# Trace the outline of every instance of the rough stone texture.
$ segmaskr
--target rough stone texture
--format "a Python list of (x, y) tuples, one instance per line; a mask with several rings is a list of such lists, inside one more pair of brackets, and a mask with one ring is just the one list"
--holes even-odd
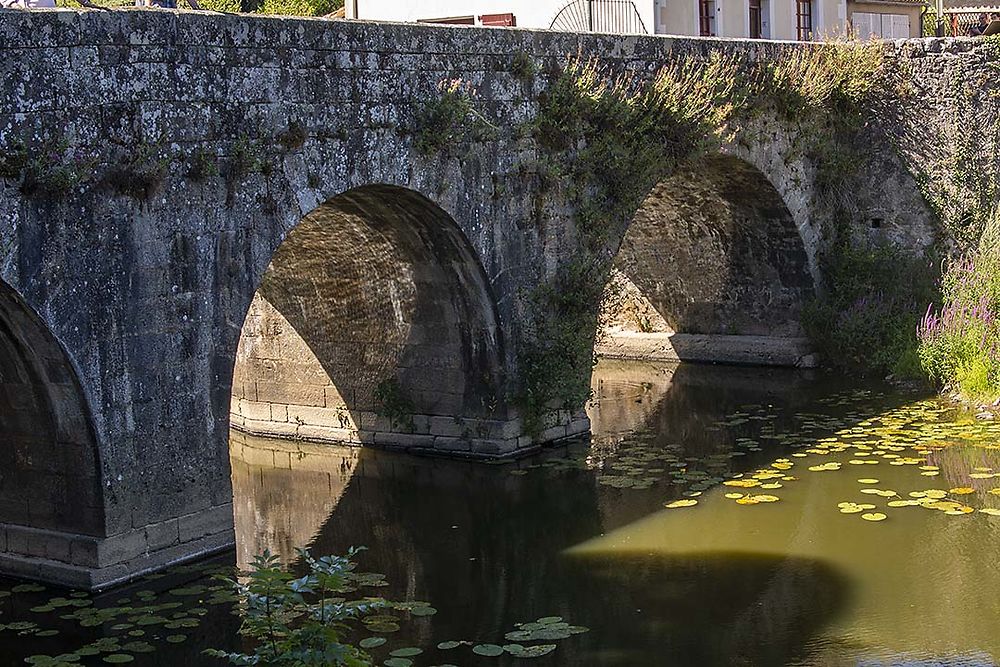
[(803, 245), (794, 222), (780, 195), (760, 172), (741, 159), (718, 155), (683, 168), (655, 187), (640, 208), (624, 237), (614, 266), (645, 297), (671, 330), (684, 333), (787, 336), (800, 335), (799, 317), (803, 301), (812, 294), (813, 286)]
[[(231, 543), (231, 493), (228, 439), (234, 363), (245, 316), (281, 244), (306, 217), (340, 195), (376, 185), (359, 204), (384, 210), (428, 202), (414, 229), (392, 224), (399, 266), (424, 266), (409, 303), (427, 306), (414, 320), (392, 319), (420, 329), (449, 350), (448, 362), (434, 371), (453, 384), (431, 388), (426, 405), (452, 388), (460, 418), (481, 419), (479, 378), (486, 377), (504, 397), (518, 379), (517, 354), (528, 293), (576, 252), (573, 210), (556, 200), (537, 210), (539, 150), (528, 135), (509, 132), (470, 138), (429, 157), (412, 148), (418, 115), (442, 79), (460, 77), (475, 87), (477, 109), (496, 126), (507, 129), (535, 117), (544, 76), (526, 85), (510, 72), (515, 53), (528, 53), (545, 73), (578, 52), (640, 74), (717, 48), (765, 59), (792, 45), (717, 40), (603, 36), (157, 11), (0, 11), (0, 146), (63, 137), (97, 156), (96, 179), (57, 197), (26, 196), (16, 181), (0, 179), (0, 279), (58, 347), (31, 338), (34, 359), (54, 360), (52, 380), (32, 383), (39, 395), (63, 392), (58, 413), (24, 405), (45, 425), (79, 422), (58, 449), (51, 508), (32, 513), (0, 500), (1, 518), (35, 531), (53, 530), (71, 543), (40, 550), (20, 539), (7, 540), (5, 563), (18, 573), (94, 586)], [(847, 194), (862, 220), (882, 215), (878, 236), (922, 247), (934, 241), (933, 220), (906, 170), (922, 159), (914, 149), (896, 158), (888, 138), (909, 137), (905, 119), (891, 114), (871, 120), (870, 154)], [(830, 209), (817, 200), (813, 182), (816, 166), (795, 151), (795, 130), (772, 119), (739, 136), (727, 152), (757, 169), (779, 194), (798, 230), (810, 275), (819, 280), (817, 258)], [(934, 48), (901, 44), (892, 48), (927, 81), (920, 104), (941, 109), (951, 93), (938, 84), (988, 69), (995, 56), (961, 41), (935, 42)], [(166, 175), (143, 200), (118, 193), (143, 184), (103, 179), (110, 167), (130, 164), (144, 141), (172, 159)], [(429, 445), (438, 451), (499, 456), (506, 446), (533, 447), (526, 435), (510, 443), (440, 434)], [(332, 406), (355, 379), (371, 385), (368, 370), (416, 351), (385, 335), (389, 357), (364, 359), (364, 377), (330, 377)], [(198, 151), (215, 158), (227, 174), (196, 179), (189, 176), (189, 158)], [(556, 438), (587, 427), (580, 416), (561, 413), (542, 435)], [(282, 146), (276, 137), (297, 122), (307, 131), (302, 145)], [(433, 354), (396, 375), (404, 383), (425, 378)], [(419, 435), (376, 431), (372, 441), (414, 445)], [(71, 501), (57, 486), (64, 483), (82, 509), (62, 513), (54, 507)], [(370, 234), (380, 224), (368, 219), (343, 233)], [(356, 343), (364, 345), (378, 335), (361, 325)], [(501, 405), (498, 428), (507, 429), (514, 415)], [(444, 245), (424, 235), (428, 225), (451, 240)], [(380, 244), (363, 235), (364, 252), (379, 253)], [(267, 299), (289, 323), (295, 313)], [(340, 356), (351, 338), (335, 338)], [(340, 266), (351, 258), (343, 253), (330, 256)], [(291, 297), (303, 286), (284, 281)], [(471, 331), (484, 336), (475, 341), (460, 338)], [(380, 284), (407, 285), (390, 277)]]

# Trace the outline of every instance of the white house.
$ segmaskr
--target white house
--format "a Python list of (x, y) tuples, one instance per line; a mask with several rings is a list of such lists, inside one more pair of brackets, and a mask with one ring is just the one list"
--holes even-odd
[[(424, 0), (420, 2), (404, 2), (400, 0), (346, 0), (346, 17), (351, 18), (502, 26), (634, 34), (704, 35), (725, 37), (806, 40), (842, 35), (852, 30), (852, 14), (857, 2), (845, 0)], [(868, 0), (858, 21), (860, 38), (919, 36), (919, 0)]]

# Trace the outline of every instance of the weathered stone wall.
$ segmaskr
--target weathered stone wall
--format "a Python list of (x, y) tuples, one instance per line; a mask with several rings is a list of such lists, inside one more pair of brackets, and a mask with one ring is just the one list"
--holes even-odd
[[(18, 178), (0, 178), (0, 277), (52, 333), (79, 379), (78, 401), (86, 407), (97, 449), (95, 469), (80, 472), (99, 481), (103, 539), (84, 541), (87, 553), (75, 561), (68, 549), (91, 524), (62, 525), (29, 543), (7, 541), (8, 570), (83, 586), (98, 586), (232, 543), (232, 500), (227, 446), (233, 369), (245, 315), (276, 251), (301, 221), (328, 200), (359, 187), (389, 185), (430, 201), (447, 215), (479, 267), (491, 304), (473, 298), (477, 312), (493, 311), (498, 344), (486, 354), (504, 397), (519, 377), (517, 354), (528, 294), (577, 251), (572, 209), (551, 196), (539, 214), (539, 148), (517, 127), (535, 116), (546, 77), (522, 83), (511, 70), (515, 53), (528, 53), (546, 73), (572, 55), (598, 56), (615, 66), (641, 73), (716, 48), (765, 59), (788, 45), (708, 40), (602, 36), (151, 11), (82, 12), (0, 10), (0, 151), (23, 139), (33, 148), (30, 157), (48, 164), (42, 184), (26, 189)], [(814, 279), (825, 216), (812, 184), (815, 166), (795, 151), (794, 130), (774, 121), (740, 137), (729, 151), (760, 170), (782, 197), (799, 231)], [(870, 154), (849, 197), (863, 217), (897, 201), (878, 233), (903, 239), (914, 225), (914, 244), (926, 241), (929, 215), (884, 135), (905, 135), (907, 118), (873, 118)], [(432, 156), (413, 149), (420, 113), (442, 79), (458, 77), (475, 87), (477, 111), (502, 131), (465, 137)], [(951, 92), (934, 88), (941, 72), (977, 66), (994, 56), (952, 41), (938, 54), (898, 47), (903, 58), (921, 59), (918, 74), (933, 72), (923, 104), (936, 108)], [(565, 437), (572, 415), (563, 415), (541, 438)], [(33, 518), (10, 519), (5, 534), (23, 533)], [(62, 158), (60, 140), (65, 139), (81, 162)], [(300, 141), (282, 140), (296, 124), (305, 129)], [(192, 168), (205, 161), (220, 166), (222, 174)], [(465, 284), (466, 297), (482, 290)]]
[(794, 222), (780, 196), (761, 173), (738, 158), (716, 157), (688, 166), (658, 185), (642, 204), (624, 238), (614, 266), (635, 286), (674, 332), (695, 333), (790, 336), (800, 335), (799, 315), (804, 301), (813, 294), (813, 286), (803, 245)]
[(308, 215), (289, 235), (271, 261), (243, 328), (234, 371), (232, 424), (241, 430), (260, 435), (380, 445), (480, 455), (502, 454), (529, 444), (519, 421), (502, 398), (504, 389), (503, 346), (493, 300), (477, 259), (448, 215), (423, 199), (393, 188), (377, 187), (352, 191), (334, 198)]

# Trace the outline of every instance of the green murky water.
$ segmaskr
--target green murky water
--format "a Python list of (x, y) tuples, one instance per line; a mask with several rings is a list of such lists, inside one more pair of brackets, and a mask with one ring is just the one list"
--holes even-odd
[[(294, 546), (308, 544), (315, 553), (339, 552), (363, 543), (361, 594), (426, 603), (388, 610), (374, 623), (356, 629), (379, 664), (454, 665), (715, 665), (995, 665), (1000, 646), (1000, 425), (968, 419), (925, 397), (845, 387), (795, 372), (602, 362), (595, 375), (594, 439), (513, 464), (489, 465), (417, 458), (371, 450), (319, 447), (233, 436), (233, 465), (239, 564), (267, 546), (294, 565)], [(205, 647), (239, 648), (238, 622), (225, 586), (208, 576), (234, 558), (172, 569), (170, 573), (97, 596), (3, 582), (0, 600), (0, 664), (57, 664), (222, 665), (200, 654)], [(556, 646), (538, 658), (502, 646)]]

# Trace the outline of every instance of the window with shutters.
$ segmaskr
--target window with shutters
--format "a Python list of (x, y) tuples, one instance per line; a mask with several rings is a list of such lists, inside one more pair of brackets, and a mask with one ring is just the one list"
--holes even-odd
[(761, 0), (748, 0), (749, 4), (748, 10), (749, 14), (749, 38), (758, 39), (762, 37), (762, 9)]
[(852, 25), (855, 36), (862, 40), (875, 39), (898, 39), (910, 37), (910, 21), (908, 16), (896, 14), (882, 14), (855, 12), (851, 16)]
[(699, 27), (701, 36), (716, 36), (715, 6), (715, 0), (698, 0), (699, 14)]
[(811, 39), (813, 30), (813, 4), (812, 0), (796, 0), (796, 14), (797, 40), (804, 41)]
[(879, 15), (870, 13), (854, 12), (851, 19), (854, 36), (862, 40), (867, 40), (872, 38), (881, 36), (881, 21)]

